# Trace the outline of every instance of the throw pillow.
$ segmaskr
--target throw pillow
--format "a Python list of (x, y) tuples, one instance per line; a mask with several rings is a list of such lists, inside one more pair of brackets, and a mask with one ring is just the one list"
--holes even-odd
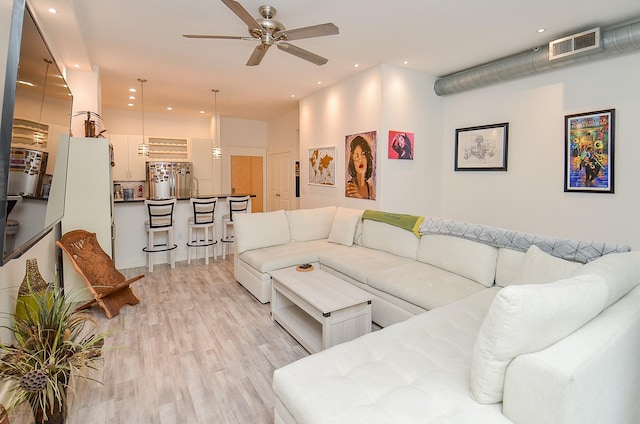
[(484, 404), (502, 402), (505, 375), (508, 365), (516, 356), (541, 350), (569, 335), (600, 313), (605, 306), (608, 295), (608, 289), (602, 278), (594, 275), (585, 275), (546, 284), (508, 286), (500, 290), (491, 305), (477, 338), (472, 359), (470, 380), (472, 396), (477, 402)]
[(335, 205), (326, 207), (315, 208), (286, 211), (286, 215), (289, 225), (291, 241), (308, 241), (328, 238), (336, 209)]
[(602, 277), (607, 284), (609, 292), (609, 298), (607, 302), (606, 307), (610, 306), (636, 286), (640, 284), (640, 252), (634, 251), (632, 252), (614, 253), (610, 253), (590, 262), (579, 268), (575, 275), (595, 274)]
[(526, 254), (517, 272), (510, 285), (548, 283), (569, 277), (575, 273), (581, 264), (558, 258), (544, 252), (540, 248), (535, 245), (531, 245)]
[(330, 242), (341, 244), (347, 246), (351, 246), (354, 242), (355, 233), (363, 211), (361, 210), (341, 207), (337, 207), (329, 235), (328, 240)]

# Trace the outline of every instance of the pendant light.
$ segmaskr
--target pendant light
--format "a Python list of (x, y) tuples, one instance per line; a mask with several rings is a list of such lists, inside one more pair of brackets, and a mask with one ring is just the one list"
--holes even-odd
[(144, 114), (144, 84), (148, 80), (141, 78), (136, 79), (140, 82), (141, 88), (141, 105), (142, 127), (142, 142), (138, 146), (138, 156), (149, 156), (149, 145), (145, 141), (145, 137)]
[(46, 147), (47, 135), (43, 127), (42, 122), (42, 116), (45, 99), (45, 92), (47, 84), (49, 67), (54, 62), (47, 58), (43, 58), (46, 65), (44, 80), (42, 87), (41, 99), (37, 130), (33, 134), (33, 139), (32, 144), (38, 146)]
[(214, 141), (212, 149), (212, 154), (214, 159), (222, 159), (222, 150), (220, 146), (220, 117), (218, 113), (217, 102), (217, 95), (220, 90), (216, 89), (211, 89), (214, 94), (214, 130), (213, 135)]

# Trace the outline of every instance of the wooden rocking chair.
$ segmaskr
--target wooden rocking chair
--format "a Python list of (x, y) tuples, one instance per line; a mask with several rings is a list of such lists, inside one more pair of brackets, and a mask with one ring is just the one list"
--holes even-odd
[(106, 316), (110, 319), (118, 314), (124, 304), (134, 305), (140, 302), (139, 298), (134, 294), (129, 285), (145, 276), (140, 275), (127, 280), (123, 274), (116, 269), (111, 258), (106, 254), (97, 241), (96, 234), (81, 230), (74, 230), (67, 233), (56, 243), (68, 256), (75, 269), (84, 279), (95, 299), (80, 306), (76, 310), (83, 310), (97, 303), (104, 309)]

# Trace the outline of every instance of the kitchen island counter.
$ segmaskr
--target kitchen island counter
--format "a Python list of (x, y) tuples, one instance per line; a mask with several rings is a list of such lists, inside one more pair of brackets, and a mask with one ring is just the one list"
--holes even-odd
[[(141, 250), (146, 246), (147, 234), (145, 227), (145, 222), (148, 218), (147, 210), (144, 205), (144, 198), (134, 198), (134, 200), (114, 200), (114, 233), (115, 239), (113, 256), (116, 268), (123, 269), (146, 266), (147, 262), (147, 254)], [(175, 256), (175, 261), (183, 261), (187, 259), (187, 252), (188, 219), (192, 213), (190, 206), (189, 199), (178, 199), (174, 212), (174, 233), (176, 245)], [(219, 240), (222, 236), (222, 216), (228, 213), (226, 198), (232, 196), (244, 196), (248, 194), (230, 194), (208, 195), (203, 194), (196, 197), (201, 198), (219, 197), (215, 210), (215, 232), (218, 243), (213, 247), (219, 256), (222, 252)], [(156, 264), (167, 263), (167, 255), (155, 254)], [(204, 258), (204, 249), (197, 249), (197, 255), (194, 251), (194, 258)], [(253, 199), (256, 195), (250, 195)], [(251, 211), (251, 201), (249, 207)]]

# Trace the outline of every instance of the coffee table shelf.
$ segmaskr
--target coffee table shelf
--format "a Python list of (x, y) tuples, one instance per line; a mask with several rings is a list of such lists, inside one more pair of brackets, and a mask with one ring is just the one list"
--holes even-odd
[(271, 272), (272, 280), (271, 317), (295, 338), (309, 352), (314, 353), (340, 343), (354, 339), (371, 331), (371, 296), (366, 292), (324, 271), (317, 268), (310, 272), (299, 272), (294, 267)]

